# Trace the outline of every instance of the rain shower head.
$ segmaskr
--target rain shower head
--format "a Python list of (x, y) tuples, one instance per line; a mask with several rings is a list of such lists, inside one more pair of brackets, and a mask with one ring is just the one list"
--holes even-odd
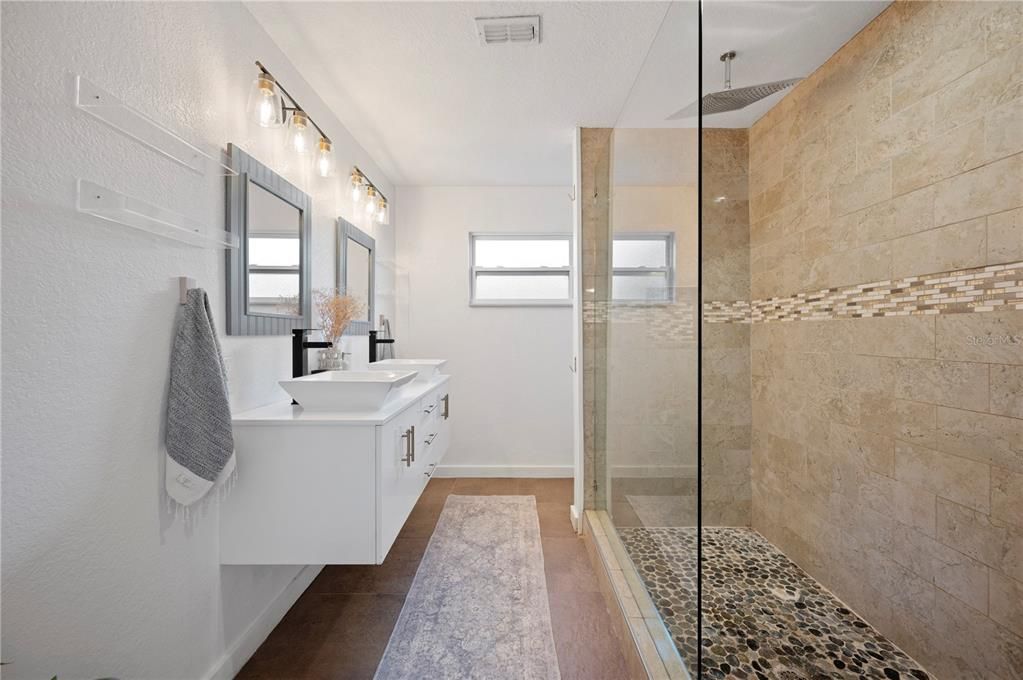
[(731, 61), (737, 56), (734, 50), (721, 55), (720, 60), (725, 63), (725, 90), (705, 95), (702, 99), (694, 102), (672, 115), (667, 120), (676, 120), (695, 116), (702, 109), (703, 115), (709, 115), (742, 109), (777, 92), (784, 90), (800, 82), (803, 78), (795, 78), (754, 85), (735, 89), (731, 89)]

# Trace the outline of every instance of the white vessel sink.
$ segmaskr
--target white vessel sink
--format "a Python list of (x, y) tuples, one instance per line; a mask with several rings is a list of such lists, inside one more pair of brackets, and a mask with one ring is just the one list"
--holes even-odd
[(328, 371), (298, 378), (278, 381), (282, 388), (305, 409), (323, 411), (356, 412), (370, 412), (380, 409), (394, 390), (414, 380), (417, 374), (415, 370)]
[(369, 368), (373, 370), (390, 371), (416, 371), (418, 375), (416, 380), (420, 382), (429, 382), (441, 372), (448, 360), (434, 359), (386, 359), (368, 364)]

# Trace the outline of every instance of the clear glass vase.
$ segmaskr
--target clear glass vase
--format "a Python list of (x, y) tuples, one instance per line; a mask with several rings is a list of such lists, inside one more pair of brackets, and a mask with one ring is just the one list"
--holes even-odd
[(318, 354), (319, 370), (343, 370), (343, 353), (340, 347), (336, 347), (327, 348), (319, 350)]

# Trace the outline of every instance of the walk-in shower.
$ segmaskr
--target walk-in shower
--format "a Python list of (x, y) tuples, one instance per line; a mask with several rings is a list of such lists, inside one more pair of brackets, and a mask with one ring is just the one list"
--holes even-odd
[[(652, 73), (667, 73), (665, 63), (647, 63), (633, 92), (652, 114), (644, 121), (634, 100), (626, 106), (616, 129), (582, 129), (583, 316), (587, 506), (601, 517), (611, 549), (623, 555), (622, 578), (640, 580), (649, 599), (633, 597), (640, 618), (649, 605), (692, 678), (977, 678), (1005, 680), (1023, 677), (1023, 384), (1023, 267), (1023, 143), (1023, 98), (1003, 85), (1020, 79), (1023, 12), (1021, 3), (703, 3), (704, 93), (718, 85), (719, 54), (734, 48), (754, 67), (738, 88), (803, 74), (806, 80), (744, 108), (696, 120), (668, 120), (680, 104), (701, 99), (678, 46), (695, 14), (674, 2), (648, 59), (675, 64), (674, 102), (650, 97)], [(789, 48), (837, 21), (832, 11), (842, 15), (830, 49)]]

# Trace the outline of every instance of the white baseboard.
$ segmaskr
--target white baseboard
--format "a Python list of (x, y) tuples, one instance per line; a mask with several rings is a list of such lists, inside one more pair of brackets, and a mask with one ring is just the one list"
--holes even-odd
[(573, 527), (577, 533), (581, 533), (580, 520), (580, 515), (577, 506), (573, 504), (570, 507), (570, 519)]
[(480, 466), (458, 465), (441, 465), (436, 468), (435, 476), (450, 478), (505, 478), (509, 477), (518, 478), (573, 478), (574, 470), (572, 465), (558, 466)]
[(206, 676), (204, 680), (232, 680), (265, 640), (300, 596), (309, 586), (323, 568), (323, 565), (306, 565), (295, 577), (267, 606)]

